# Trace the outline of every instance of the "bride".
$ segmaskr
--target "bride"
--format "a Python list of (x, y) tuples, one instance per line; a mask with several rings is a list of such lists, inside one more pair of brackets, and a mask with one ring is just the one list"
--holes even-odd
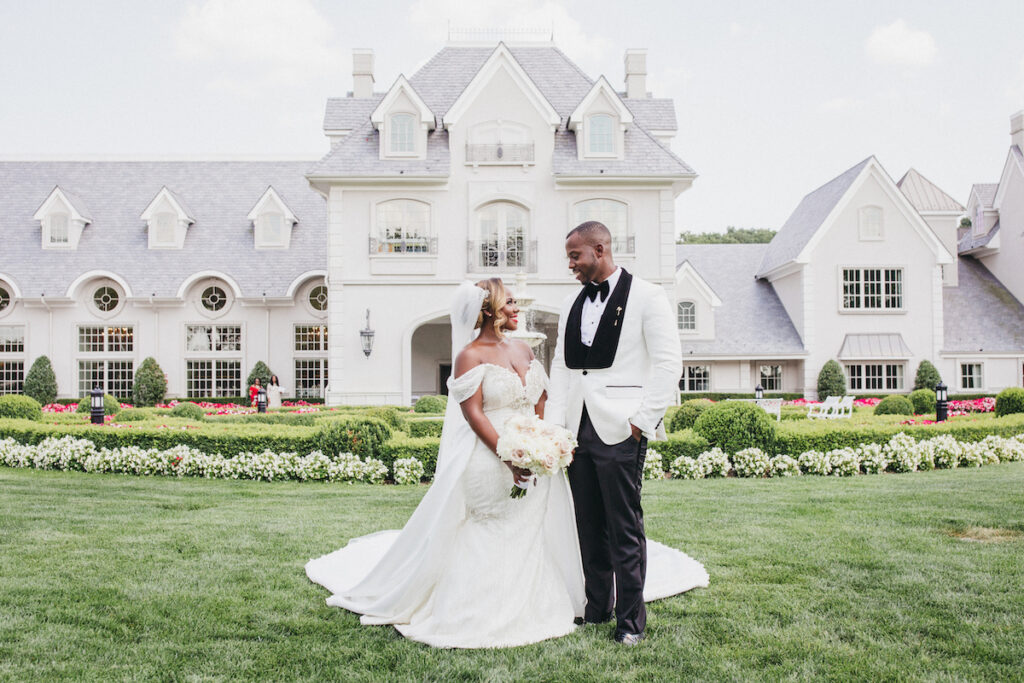
[[(307, 576), (333, 593), (326, 603), (359, 613), (363, 624), (392, 624), (404, 637), (441, 648), (490, 648), (522, 645), (568, 634), (585, 611), (584, 583), (571, 494), (565, 474), (536, 478), (523, 499), (509, 498), (512, 483), (532, 480), (531, 474), (500, 461), (494, 453), (500, 431), (509, 416), (532, 411), (543, 418), (547, 381), (543, 368), (526, 344), (506, 338), (504, 332), (517, 330), (519, 309), (498, 278), (458, 287), (451, 314), (454, 367), (434, 482), (402, 531), (385, 531), (355, 539), (342, 549), (306, 563)], [(648, 540), (647, 601), (708, 585), (703, 566), (680, 552)]]

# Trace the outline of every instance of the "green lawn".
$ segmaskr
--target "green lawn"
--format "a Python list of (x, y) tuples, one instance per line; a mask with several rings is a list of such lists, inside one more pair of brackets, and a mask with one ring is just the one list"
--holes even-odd
[[(835, 479), (661, 481), (644, 484), (648, 535), (683, 549), (707, 564), (712, 586), (651, 605), (647, 642), (627, 651), (611, 642), (609, 628), (590, 628), (555, 641), (503, 651), (441, 651), (403, 640), (389, 627), (361, 627), (356, 616), (325, 605), (326, 591), (307, 581), (302, 568), (306, 559), (334, 549), (353, 536), (402, 525), (426, 488), (141, 478), (0, 468), (0, 679), (325, 680), (615, 680), (888, 679), (1021, 680), (1024, 654), (1024, 462), (973, 469)], [(977, 527), (1001, 529), (1006, 540), (980, 543), (956, 537)]]

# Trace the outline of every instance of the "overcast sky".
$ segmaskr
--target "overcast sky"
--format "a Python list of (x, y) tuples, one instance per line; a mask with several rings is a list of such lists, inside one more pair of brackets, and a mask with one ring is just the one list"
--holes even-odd
[(328, 148), (321, 129), (324, 100), (350, 91), (352, 47), (375, 49), (377, 89), (386, 89), (400, 72), (409, 76), (447, 42), (449, 26), (553, 28), (555, 43), (594, 78), (604, 73), (615, 87), (623, 87), (623, 50), (648, 47), (648, 90), (675, 99), (679, 130), (673, 149), (701, 175), (677, 205), (679, 229), (723, 231), (726, 226), (779, 228), (803, 195), (874, 153), (895, 180), (912, 166), (964, 204), (972, 182), (997, 182), (1008, 147), (1008, 117), (1024, 107), (1024, 6), (1022, 0), (843, 2), (733, 2), (565, 0), (428, 0), (359, 2), (331, 0), (33, 0), (0, 0), (0, 158), (164, 157), (319, 158)]

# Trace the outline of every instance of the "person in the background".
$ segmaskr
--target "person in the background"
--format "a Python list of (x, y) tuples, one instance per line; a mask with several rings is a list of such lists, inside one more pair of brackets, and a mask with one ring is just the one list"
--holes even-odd
[(269, 384), (267, 388), (268, 404), (268, 408), (280, 408), (282, 405), (282, 397), (284, 390), (280, 385), (278, 376), (275, 374), (271, 376)]
[(261, 379), (258, 376), (254, 378), (253, 383), (249, 388), (249, 392), (251, 405), (255, 407), (257, 403), (257, 396), (259, 391), (262, 387)]

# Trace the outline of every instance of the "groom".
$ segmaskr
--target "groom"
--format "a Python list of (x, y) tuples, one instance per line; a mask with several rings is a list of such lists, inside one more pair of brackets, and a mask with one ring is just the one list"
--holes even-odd
[(646, 549), (641, 502), (643, 465), (648, 439), (665, 438), (662, 420), (667, 407), (674, 402), (681, 370), (681, 351), (674, 317), (663, 289), (632, 275), (614, 264), (609, 229), (598, 221), (581, 223), (568, 234), (565, 246), (570, 268), (585, 288), (565, 301), (561, 312), (557, 345), (552, 363), (549, 397), (546, 408), (548, 419), (578, 433), (578, 447), (568, 473), (575, 506), (587, 598), (584, 623), (601, 623), (616, 618), (615, 642), (634, 646), (644, 638), (646, 611), (643, 596), (646, 568)]

